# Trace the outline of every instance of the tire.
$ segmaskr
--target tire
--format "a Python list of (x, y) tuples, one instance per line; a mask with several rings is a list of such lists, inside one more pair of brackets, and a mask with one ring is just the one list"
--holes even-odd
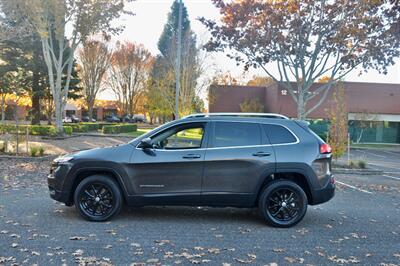
[(111, 178), (107, 176), (93, 175), (82, 180), (78, 185), (74, 193), (74, 200), (75, 206), (79, 214), (84, 218), (90, 221), (96, 221), (98, 222), (105, 221), (116, 215), (120, 212), (122, 205), (122, 196), (118, 184)]
[(258, 204), (260, 213), (267, 223), (275, 227), (285, 228), (294, 226), (302, 220), (306, 213), (307, 209), (307, 196), (301, 187), (292, 181), (284, 180), (278, 180), (269, 183), (261, 193)]

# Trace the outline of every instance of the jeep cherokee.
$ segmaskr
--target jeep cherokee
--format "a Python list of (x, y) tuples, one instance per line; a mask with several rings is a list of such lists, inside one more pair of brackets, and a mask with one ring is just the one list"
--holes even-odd
[(314, 205), (328, 201), (334, 196), (335, 182), (331, 172), (331, 148), (309, 129), (306, 122), (291, 120), (284, 116), (277, 114), (213, 113), (215, 114), (196, 114), (163, 125), (125, 144), (111, 147), (93, 149), (65, 155), (54, 160), (48, 178), (48, 184), (51, 198), (70, 206), (74, 205), (81, 216), (92, 221), (104, 221), (117, 214), (124, 203), (130, 206), (161, 205), (174, 205), (258, 208), (265, 221), (276, 227), (290, 227), (301, 221), (306, 212), (308, 204)]

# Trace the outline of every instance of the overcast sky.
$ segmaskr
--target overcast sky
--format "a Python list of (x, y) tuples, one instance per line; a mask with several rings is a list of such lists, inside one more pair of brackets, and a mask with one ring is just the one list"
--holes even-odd
[[(118, 22), (126, 26), (125, 31), (114, 39), (130, 41), (141, 43), (154, 55), (158, 54), (157, 43), (167, 19), (173, 0), (137, 0), (129, 5), (129, 9), (135, 13), (135, 16), (125, 16), (120, 18)], [(183, 0), (188, 10), (192, 28), (197, 35), (200, 43), (204, 43), (208, 39), (208, 34), (206, 29), (196, 18), (203, 16), (207, 18), (218, 19), (219, 15), (218, 11), (211, 2), (211, 0)], [(390, 67), (387, 75), (380, 74), (375, 71), (370, 71), (360, 76), (358, 75), (359, 71), (355, 70), (346, 76), (345, 81), (351, 81), (385, 83), (400, 83), (400, 60), (396, 60), (396, 65)], [(229, 59), (222, 53), (218, 53), (207, 57), (209, 69), (208, 75), (212, 75), (216, 71), (221, 70), (222, 72), (229, 71), (236, 75), (240, 75), (243, 71), (243, 67), (237, 66), (235, 61)], [(100, 97), (106, 99), (114, 99), (113, 95), (108, 92), (103, 92)], [(254, 74), (264, 74), (259, 70), (251, 70), (246, 76), (250, 77)], [(270, 67), (273, 72), (273, 66)]]

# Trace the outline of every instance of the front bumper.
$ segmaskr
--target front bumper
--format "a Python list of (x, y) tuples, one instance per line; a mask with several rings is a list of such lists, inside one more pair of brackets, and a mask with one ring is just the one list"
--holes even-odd
[(50, 197), (55, 200), (61, 202), (65, 203), (66, 205), (70, 205), (71, 199), (70, 195), (71, 196), (69, 191), (66, 191), (62, 188), (64, 188), (64, 183), (66, 176), (67, 178), (68, 173), (71, 168), (71, 164), (57, 164), (53, 163), (51, 166), (50, 172), (47, 178), (48, 185)]
[(336, 188), (334, 176), (331, 173), (328, 178), (328, 182), (327, 183), (323, 188), (314, 190), (312, 192), (312, 202), (309, 204), (314, 205), (315, 205), (323, 203), (328, 201), (334, 197), (335, 193), (335, 188)]

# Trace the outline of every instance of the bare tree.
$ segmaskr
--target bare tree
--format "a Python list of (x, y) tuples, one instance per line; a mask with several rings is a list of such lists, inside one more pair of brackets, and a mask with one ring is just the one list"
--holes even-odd
[(48, 69), (49, 83), (54, 101), (55, 110), (56, 126), (58, 134), (63, 134), (62, 120), (62, 116), (67, 100), (74, 60), (74, 55), (77, 47), (91, 35), (98, 32), (109, 33), (113, 34), (121, 31), (122, 27), (115, 27), (111, 22), (123, 13), (129, 13), (124, 10), (125, 3), (132, 0), (99, 0), (95, 1), (89, 0), (3, 0), (8, 2), (21, 17), (26, 19), (37, 33), (39, 34), (42, 45), (44, 58)]
[(81, 67), (80, 76), (82, 80), (83, 85), (83, 99), (87, 105), (90, 122), (93, 116), (93, 109), (95, 102), (97, 96), (100, 91), (104, 89), (102, 82), (106, 72), (109, 69), (111, 61), (111, 54), (108, 48), (106, 43), (94, 40), (89, 40), (84, 43), (83, 47), (78, 54)]
[(111, 66), (107, 75), (108, 85), (112, 90), (116, 96), (125, 115), (126, 114), (134, 114), (136, 110), (136, 105), (139, 99), (143, 94), (146, 88), (148, 78), (153, 62), (153, 58), (149, 51), (142, 45), (129, 42), (119, 43), (116, 49), (112, 54), (111, 59)]

